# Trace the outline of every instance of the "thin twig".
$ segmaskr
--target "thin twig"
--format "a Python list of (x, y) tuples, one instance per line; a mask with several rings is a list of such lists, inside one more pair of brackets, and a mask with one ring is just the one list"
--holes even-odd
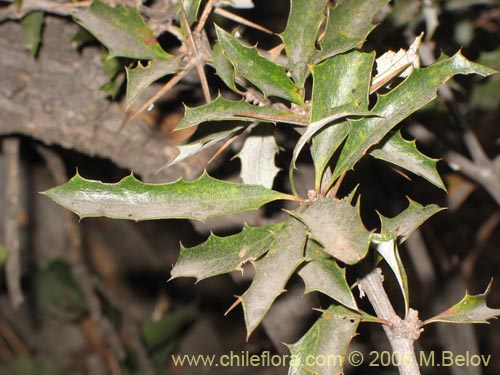
[(21, 212), (20, 189), (20, 158), (19, 151), (20, 143), (18, 138), (7, 138), (2, 143), (3, 152), (6, 160), (7, 171), (6, 186), (6, 200), (7, 206), (5, 224), (5, 240), (9, 255), (6, 264), (6, 277), (7, 287), (12, 305), (16, 309), (23, 303), (24, 297), (21, 286), (21, 253), (19, 220)]
[(224, 9), (220, 7), (216, 7), (214, 11), (214, 13), (231, 20), (249, 27), (262, 31), (271, 35), (275, 34), (270, 30), (262, 26), (255, 23), (235, 14)]

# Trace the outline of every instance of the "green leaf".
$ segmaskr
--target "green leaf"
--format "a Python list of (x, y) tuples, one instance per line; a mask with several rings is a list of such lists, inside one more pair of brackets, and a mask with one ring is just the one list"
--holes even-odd
[(262, 320), (276, 298), (285, 291), (284, 288), (287, 282), (295, 270), (304, 261), (304, 247), (307, 236), (306, 227), (299, 221), (292, 217), (289, 217), (283, 226), (274, 232), (275, 242), (265, 256), (254, 262), (256, 272), (252, 283), (249, 288), (240, 298), (243, 306), (247, 331), (247, 337), (251, 334)]
[(135, 68), (126, 68), (127, 79), (126, 102), (126, 108), (128, 109), (153, 82), (167, 75), (175, 73), (181, 68), (183, 55), (174, 57), (163, 60), (157, 60), (149, 61), (148, 65), (144, 66), (139, 62)]
[(324, 38), (320, 42), (321, 50), (318, 54), (317, 60), (321, 60), (347, 51), (362, 45), (368, 35), (375, 27), (372, 21), (374, 17), (390, 0), (344, 0), (333, 8), (329, 9), (326, 29)]
[(485, 76), (496, 72), (493, 70), (469, 61), (458, 52), (453, 57), (442, 60), (426, 68), (416, 70), (404, 81), (398, 86), (387, 94), (378, 96), (376, 105), (371, 109), (381, 117), (368, 117), (357, 120), (351, 120), (352, 127), (341, 153), (332, 177), (332, 182), (352, 168), (369, 150), (372, 146), (379, 143), (391, 129), (401, 121), (436, 97), (436, 89), (456, 74), (477, 74)]
[(355, 207), (351, 206), (350, 201), (352, 197), (349, 196), (341, 200), (326, 198), (322, 198), (303, 206), (296, 212), (296, 216), (307, 225), (314, 239), (320, 242), (326, 252), (342, 262), (352, 265), (363, 259), (367, 254), (370, 242), (371, 233), (363, 226), (359, 211), (359, 204)]
[(378, 214), (381, 222), (381, 229), (382, 233), (387, 233), (396, 232), (401, 239), (400, 242), (405, 242), (412, 232), (420, 226), (432, 216), (444, 209), (434, 204), (423, 206), (409, 198), (409, 205), (405, 210), (398, 215), (392, 218), (388, 218)]
[(316, 52), (315, 46), (319, 28), (325, 17), (324, 10), (328, 0), (291, 0), (291, 6), (286, 29), (281, 35), (284, 43), (289, 65), (293, 78), (299, 87), (303, 87), (308, 74), (308, 64), (311, 58)]
[[(79, 47), (86, 43), (96, 41), (96, 38), (86, 29), (80, 26), (78, 26), (78, 28), (75, 33), (74, 33), (70, 39), (70, 42), (77, 45)], [(106, 55), (107, 57), (107, 53), (106, 51)]]
[(283, 223), (258, 227), (250, 227), (245, 224), (242, 231), (238, 234), (222, 237), (211, 234), (207, 241), (197, 246), (190, 248), (181, 247), (179, 258), (171, 272), (171, 279), (179, 277), (195, 277), (197, 282), (206, 278), (238, 270), (243, 271), (242, 266), (249, 261), (253, 261), (257, 259), (268, 250), (274, 244), (274, 232), (278, 231), (283, 225)]
[[(374, 58), (374, 53), (364, 53), (353, 51), (353, 52), (336, 56), (312, 68), (313, 81), (311, 121), (317, 121), (327, 116), (332, 108), (349, 105), (353, 111), (363, 110), (368, 111), (368, 95)], [(311, 149), (315, 170), (315, 186), (319, 189), (323, 173), (331, 158), (348, 134), (351, 124), (345, 121), (324, 128), (313, 137)]]
[(427, 180), (439, 188), (447, 190), (436, 168), (438, 159), (433, 159), (423, 154), (417, 149), (415, 141), (404, 140), (399, 131), (392, 134), (384, 143), (380, 144), (374, 149), (370, 151), (370, 155), (376, 158), (399, 166)]
[(336, 261), (325, 254), (322, 248), (314, 240), (308, 240), (306, 250), (306, 256), (312, 259), (304, 265), (298, 273), (305, 283), (305, 293), (316, 291), (321, 292), (349, 308), (357, 310), (357, 305), (346, 278), (345, 273), (346, 269), (339, 267)]
[(193, 108), (186, 107), (185, 116), (175, 129), (178, 130), (197, 125), (203, 122), (212, 121), (233, 120), (253, 122), (257, 121), (262, 122), (285, 122), (295, 124), (304, 124), (304, 117), (288, 112), (275, 109), (268, 106), (259, 106), (253, 105), (242, 100), (238, 101), (227, 100), (220, 95), (217, 99), (205, 105)]
[(7, 261), (9, 252), (7, 248), (4, 244), (0, 243), (0, 266), (3, 266), (6, 262)]
[[(197, 17), (199, 9), (201, 2), (201, 0), (182, 0), (182, 2), (186, 15), (189, 25), (190, 27), (197, 19)], [(180, 11), (179, 9), (178, 15), (180, 15)]]
[(492, 309), (487, 306), (486, 301), (487, 297), (490, 292), (492, 280), (483, 294), (477, 295), (469, 295), (467, 292), (463, 299), (455, 305), (444, 311), (436, 316), (425, 321), (424, 324), (428, 324), (437, 322), (454, 323), (488, 323), (488, 320), (500, 316), (500, 309)]
[(76, 213), (80, 218), (104, 216), (117, 219), (128, 219), (137, 221), (170, 218), (185, 218), (203, 221), (207, 218), (256, 209), (269, 202), (281, 199), (297, 200), (294, 196), (281, 193), (256, 185), (248, 185), (218, 180), (211, 177), (205, 173), (197, 181), (188, 182), (181, 180), (165, 184), (144, 184), (131, 175), (114, 184), (105, 183), (84, 179), (77, 174), (65, 184), (51, 189), (43, 193), (60, 205)]
[(213, 47), (211, 60), (217, 74), (230, 89), (239, 94), (243, 94), (237, 87), (235, 81), (235, 71), (234, 67), (228, 59), (224, 55), (221, 45), (218, 41)]
[(261, 185), (268, 188), (272, 188), (274, 179), (280, 169), (275, 166), (275, 156), (278, 151), (278, 147), (276, 143), (271, 125), (267, 124), (259, 124), (250, 134), (245, 141), (244, 145), (237, 156), (241, 161), (241, 167), (240, 176), (244, 183)]
[(248, 80), (263, 92), (267, 96), (274, 96), (282, 98), (298, 104), (302, 106), (306, 106), (298, 89), (286, 74), (283, 67), (259, 55), (255, 47), (248, 47), (244, 45), (236, 38), (216, 25), (217, 37), (225, 55), (234, 66), (236, 74)]
[(404, 266), (400, 257), (398, 246), (394, 238), (387, 239), (377, 234), (372, 234), (372, 241), (380, 255), (384, 258), (394, 273), (395, 275), (403, 295), (405, 306), (405, 312), (409, 312), (409, 288), (407, 275)]
[(339, 374), (343, 373), (343, 365), (345, 356), (350, 342), (355, 335), (358, 326), (362, 316), (341, 306), (331, 305), (299, 341), (289, 346), (291, 354), (290, 366), (288, 375), (324, 375)]
[(44, 11), (35, 11), (29, 13), (23, 18), (22, 22), (24, 34), (24, 38), (23, 43), (24, 47), (34, 56), (37, 54), (41, 41), (43, 24), (44, 24)]
[(88, 30), (103, 44), (108, 48), (110, 57), (128, 57), (136, 59), (167, 59), (170, 55), (163, 50), (159, 44), (153, 32), (145, 22), (142, 17), (137, 8), (129, 9), (123, 6), (119, 6), (115, 8), (109, 6), (99, 0), (94, 0), (88, 10), (75, 13), (74, 16), (79, 24)]

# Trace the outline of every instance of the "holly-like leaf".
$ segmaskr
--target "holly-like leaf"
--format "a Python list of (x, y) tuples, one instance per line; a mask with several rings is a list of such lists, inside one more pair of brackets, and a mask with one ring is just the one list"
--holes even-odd
[[(345, 108), (346, 112), (350, 109), (357, 111), (361, 110), (368, 111), (368, 95), (374, 58), (374, 53), (364, 53), (353, 51), (353, 52), (335, 56), (318, 65), (312, 67), (313, 81), (311, 121), (315, 122), (327, 116), (333, 107), (350, 106)], [(315, 135), (312, 139), (311, 151), (315, 169), (315, 186), (319, 189), (322, 175), (332, 156), (345, 139), (351, 126), (349, 122), (345, 121), (324, 128)]]
[(304, 248), (307, 235), (307, 229), (301, 222), (290, 216), (282, 227), (274, 232), (274, 236), (275, 240), (273, 245), (266, 255), (254, 263), (256, 274), (249, 288), (240, 298), (243, 306), (248, 337), (262, 320), (276, 298), (285, 291), (284, 287), (291, 276), (296, 269), (304, 260)]
[(319, 199), (309, 204), (306, 204), (296, 212), (296, 216), (307, 225), (313, 238), (320, 242), (324, 248), (324, 251), (339, 260), (347, 264), (355, 264), (364, 258), (367, 254), (370, 242), (371, 234), (362, 223), (359, 211), (359, 202), (356, 207), (351, 206), (350, 201), (352, 197), (349, 196), (341, 200), (326, 198)]
[[(189, 25), (190, 26), (197, 20), (197, 16), (199, 11), (200, 3), (201, 5), (201, 0), (182, 0), (183, 5)], [(180, 10), (178, 13), (180, 19)]]
[(374, 17), (390, 0), (350, 0), (344, 1), (338, 4), (328, 12), (328, 19), (324, 38), (320, 42), (321, 50), (318, 54), (317, 60), (321, 60), (347, 51), (363, 44), (367, 36), (376, 27), (372, 22)]
[(253, 122), (257, 121), (262, 122), (283, 122), (303, 125), (306, 120), (303, 116), (298, 115), (285, 111), (278, 110), (267, 106), (259, 106), (253, 105), (242, 100), (238, 101), (228, 100), (221, 96), (206, 105), (192, 108), (186, 107), (186, 111), (184, 117), (175, 130), (183, 129), (197, 125), (203, 122), (212, 121), (232, 120)]
[(222, 48), (219, 42), (214, 44), (212, 50), (212, 54), (211, 58), (212, 62), (217, 74), (230, 89), (239, 94), (243, 94), (237, 87), (235, 81), (235, 72), (234, 67), (228, 59), (224, 56)]
[(423, 154), (417, 149), (415, 141), (408, 141), (404, 139), (398, 131), (391, 135), (386, 141), (370, 151), (370, 155), (376, 158), (393, 164), (403, 168), (415, 174), (424, 178), (439, 188), (447, 190), (436, 168), (438, 159), (433, 159)]
[(398, 234), (401, 243), (405, 241), (409, 237), (412, 232), (420, 226), (432, 216), (444, 209), (434, 204), (423, 206), (409, 198), (409, 205), (405, 210), (398, 215), (392, 218), (388, 218), (378, 214), (381, 222), (381, 229), (382, 233), (389, 233), (394, 232)]
[(281, 35), (284, 43), (291, 73), (294, 80), (299, 87), (303, 87), (308, 74), (308, 68), (307, 64), (310, 62), (310, 58), (315, 54), (316, 50), (315, 46), (319, 28), (325, 17), (324, 10), (328, 0), (291, 0), (291, 6), (286, 29)]
[(170, 55), (163, 50), (159, 44), (153, 32), (143, 19), (137, 8), (129, 9), (123, 6), (119, 6), (115, 8), (109, 6), (99, 0), (94, 0), (88, 10), (74, 13), (77, 22), (92, 33), (98, 40), (108, 48), (110, 57), (128, 57), (136, 59), (167, 59)]
[[(289, 346), (291, 357), (290, 365), (288, 375), (307, 375), (311, 374), (320, 375), (342, 374), (344, 359), (350, 342), (355, 335), (358, 326), (363, 316), (341, 306), (331, 305), (314, 324), (300, 340)], [(330, 361), (318, 360), (334, 358), (336, 360)], [(318, 359), (317, 363), (314, 359)]]
[(392, 238), (383, 238), (387, 235), (372, 234), (372, 241), (375, 245), (375, 247), (379, 253), (386, 261), (394, 273), (395, 275), (403, 295), (405, 306), (405, 311), (409, 312), (409, 288), (407, 274), (399, 254), (399, 250), (394, 236), (389, 236)]
[(247, 138), (243, 147), (237, 156), (241, 161), (241, 167), (240, 176), (244, 183), (261, 185), (268, 188), (272, 188), (274, 179), (280, 169), (275, 166), (275, 155), (279, 151), (274, 137), (273, 130), (269, 124), (261, 124), (255, 128)]
[(281, 223), (267, 226), (255, 227), (250, 227), (245, 224), (243, 230), (239, 233), (231, 236), (219, 237), (212, 234), (207, 241), (197, 246), (190, 248), (181, 247), (179, 258), (171, 272), (171, 279), (179, 277), (195, 277), (199, 281), (209, 277), (231, 272), (237, 270), (243, 271), (242, 266), (249, 261), (253, 261), (257, 259), (268, 250), (274, 244), (274, 237), (273, 233), (279, 230), (284, 224)]
[(127, 79), (126, 100), (126, 108), (128, 109), (151, 84), (157, 80), (167, 75), (177, 72), (181, 67), (183, 56), (178, 56), (162, 60), (155, 60), (149, 61), (145, 67), (139, 61), (136, 67), (132, 68), (126, 68)]
[(401, 121), (436, 97), (436, 91), (440, 85), (444, 83), (453, 76), (459, 74), (477, 74), (485, 76), (495, 73), (495, 71), (478, 64), (469, 61), (459, 52), (452, 57), (444, 59), (424, 69), (415, 69), (413, 73), (397, 87), (385, 95), (379, 95), (376, 105), (371, 109), (381, 117), (367, 117), (357, 120), (352, 120), (352, 127), (333, 173), (332, 180), (335, 180), (345, 172), (353, 168), (356, 163), (367, 153), (372, 146), (379, 143), (391, 129)]
[(183, 218), (194, 219), (203, 221), (207, 218), (256, 209), (269, 202), (281, 199), (295, 200), (296, 197), (274, 191), (258, 185), (248, 185), (218, 180), (211, 177), (205, 173), (198, 180), (189, 182), (181, 180), (165, 184), (147, 184), (141, 182), (131, 175), (114, 184), (105, 183), (84, 179), (77, 174), (65, 184), (51, 189), (43, 193), (60, 205), (72, 211), (82, 218), (104, 216), (117, 219), (144, 220), (175, 218)]
[(345, 273), (346, 269), (339, 266), (335, 260), (325, 254), (322, 248), (313, 240), (307, 241), (306, 256), (311, 260), (303, 266), (298, 273), (305, 283), (305, 293), (316, 291), (321, 292), (347, 307), (352, 309), (357, 310), (357, 305), (346, 278)]
[(221, 45), (225, 55), (235, 68), (236, 74), (246, 79), (262, 91), (267, 96), (275, 96), (285, 99), (303, 106), (305, 105), (299, 90), (288, 77), (283, 67), (259, 55), (255, 47), (248, 47), (244, 45), (236, 38), (216, 25), (217, 38)]
[(32, 54), (30, 55), (36, 56), (41, 42), (41, 38), (42, 30), (44, 22), (44, 11), (35, 11), (29, 13), (24, 17), (22, 21), (24, 36), (23, 44), (26, 49)]
[(469, 295), (467, 292), (463, 299), (455, 305), (435, 316), (425, 321), (424, 324), (428, 324), (437, 322), (454, 323), (489, 323), (488, 320), (500, 316), (500, 309), (492, 309), (487, 306), (486, 301), (487, 297), (490, 292), (492, 280), (483, 294), (475, 295)]

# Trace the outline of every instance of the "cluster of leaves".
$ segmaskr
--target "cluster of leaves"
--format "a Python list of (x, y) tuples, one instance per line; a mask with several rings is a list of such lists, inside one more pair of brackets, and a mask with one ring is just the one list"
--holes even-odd
[[(173, 164), (217, 142), (242, 134), (248, 135), (240, 154), (242, 183), (226, 182), (204, 175), (192, 183), (181, 180), (166, 184), (145, 184), (130, 176), (115, 185), (87, 180), (77, 175), (68, 182), (45, 193), (53, 200), (82, 217), (105, 216), (113, 218), (137, 220), (168, 218), (185, 218), (197, 220), (256, 209), (274, 200), (289, 200), (301, 203), (283, 222), (259, 227), (245, 226), (240, 233), (226, 237), (211, 236), (206, 242), (192, 248), (182, 248), (179, 259), (172, 271), (172, 277), (194, 277), (198, 280), (238, 270), (251, 261), (256, 271), (252, 284), (239, 299), (243, 306), (248, 335), (256, 328), (295, 272), (304, 280), (306, 292), (319, 291), (335, 300), (306, 334), (289, 349), (299, 356), (311, 355), (344, 354), (360, 322), (379, 320), (359, 310), (341, 264), (352, 266), (365, 259), (373, 247), (394, 272), (402, 291), (407, 311), (409, 307), (408, 283), (397, 246), (415, 229), (441, 208), (435, 205), (423, 206), (410, 200), (409, 207), (394, 218), (380, 217), (381, 226), (378, 232), (368, 231), (363, 224), (354, 192), (341, 200), (333, 196), (344, 176), (364, 157), (369, 155), (407, 170), (444, 189), (436, 168), (436, 161), (420, 153), (413, 142), (405, 140), (395, 128), (398, 123), (434, 99), (439, 86), (457, 74), (491, 75), (494, 71), (469, 61), (459, 53), (451, 57), (444, 56), (432, 66), (420, 69), (418, 61), (419, 37), (408, 51), (390, 52), (376, 59), (375, 53), (362, 52), (359, 48), (375, 26), (372, 20), (389, 0), (349, 0), (330, 8), (327, 0), (292, 0), (287, 26), (281, 36), (288, 64), (283, 66), (262, 55), (256, 47), (249, 47), (234, 35), (215, 25), (217, 40), (213, 46), (207, 45), (201, 29), (190, 29), (198, 18), (200, 1), (179, 1), (180, 27), (179, 32), (184, 46), (177, 55), (172, 55), (163, 50), (138, 10), (121, 7), (113, 8), (97, 0), (87, 10), (75, 14), (76, 20), (108, 48), (108, 58), (121, 57), (150, 61), (127, 70), (127, 107), (131, 106), (151, 83), (167, 75), (176, 74), (166, 87), (171, 87), (191, 69), (209, 62), (230, 91), (243, 98), (237, 101), (219, 97), (211, 102), (209, 91), (205, 96), (208, 104), (188, 109), (177, 130), (195, 126), (207, 127), (208, 136), (183, 145)], [(301, 135), (294, 148), (289, 170), (293, 195), (271, 189), (277, 168), (273, 159), (277, 149), (270, 123), (294, 127)], [(427, 321), (482, 322), (500, 313), (485, 306), (486, 293), (480, 296), (469, 296), (446, 312)], [(309, 199), (298, 196), (294, 184), (295, 163), (300, 153), (308, 143), (316, 173)], [(210, 132), (213, 121), (231, 121), (232, 126)], [(342, 371), (342, 364), (335, 367), (307, 369), (313, 372)], [(305, 368), (294, 368), (291, 373), (304, 374)], [(401, 82), (393, 87), (389, 83), (398, 76)], [(306, 83), (310, 78), (313, 85), (309, 93)], [(373, 93), (375, 104), (371, 107), (369, 99)], [(385, 86), (385, 94), (374, 93)]]

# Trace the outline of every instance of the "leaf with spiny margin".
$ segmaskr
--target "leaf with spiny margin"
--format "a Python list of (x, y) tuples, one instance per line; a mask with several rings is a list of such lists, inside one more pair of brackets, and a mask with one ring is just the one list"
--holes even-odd
[(425, 321), (424, 324), (428, 324), (437, 322), (454, 323), (489, 323), (488, 320), (500, 316), (500, 309), (492, 309), (487, 306), (486, 301), (491, 289), (492, 281), (490, 281), (489, 285), (484, 293), (479, 295), (469, 295), (467, 292), (463, 299), (455, 305), (441, 313)]
[[(375, 53), (363, 53), (355, 51), (350, 53), (335, 56), (318, 65), (312, 67), (313, 82), (311, 116), (311, 121), (314, 122), (326, 117), (332, 108), (350, 104), (352, 110), (363, 110), (368, 111), (368, 95)], [(351, 125), (348, 121), (344, 121), (334, 125), (326, 127), (316, 134), (312, 139), (311, 152), (315, 169), (315, 186), (319, 189), (323, 173), (334, 153), (346, 138)]]
[(358, 309), (357, 305), (346, 278), (345, 273), (346, 269), (339, 266), (336, 261), (326, 254), (319, 244), (313, 240), (309, 239), (306, 245), (306, 257), (309, 261), (301, 268), (298, 274), (305, 283), (305, 294), (314, 291), (318, 291), (328, 296), (347, 307), (356, 310)]
[(325, 7), (328, 0), (291, 0), (290, 13), (285, 31), (281, 35), (282, 39), (284, 43), (290, 69), (293, 78), (299, 87), (303, 87), (308, 74), (308, 64), (311, 58), (316, 52), (315, 46), (319, 28), (325, 17)]
[(270, 124), (260, 124), (255, 128), (247, 138), (241, 150), (237, 155), (241, 162), (241, 166), (240, 177), (244, 183), (261, 185), (267, 188), (272, 188), (274, 179), (280, 169), (275, 166), (275, 156), (278, 151), (278, 147), (275, 140), (273, 130)]
[(238, 270), (243, 272), (242, 266), (246, 263), (257, 259), (268, 250), (274, 243), (274, 233), (284, 225), (280, 222), (279, 224), (257, 227), (250, 227), (245, 224), (242, 231), (238, 234), (222, 237), (211, 234), (207, 241), (197, 246), (190, 248), (181, 247), (179, 258), (171, 272), (171, 279), (182, 277), (195, 277), (197, 282), (206, 278)]
[(395, 238), (395, 233), (379, 234), (375, 232), (372, 236), (372, 241), (375, 245), (376, 249), (379, 253), (386, 261), (394, 273), (395, 275), (403, 295), (405, 306), (405, 312), (409, 312), (409, 288), (407, 274), (399, 254), (399, 250)]
[(263, 92), (265, 96), (275, 96), (285, 99), (305, 107), (305, 105), (299, 90), (287, 75), (283, 67), (259, 55), (255, 47), (248, 47), (242, 44), (239, 40), (216, 25), (216, 31), (218, 39), (225, 55), (235, 68), (236, 74), (246, 79), (253, 84)]
[(417, 149), (415, 141), (408, 141), (403, 138), (399, 131), (391, 135), (386, 141), (378, 145), (374, 149), (370, 151), (370, 155), (376, 158), (393, 164), (403, 168), (425, 179), (442, 190), (447, 190), (438, 172), (436, 167), (438, 159), (433, 159), (423, 154)]
[[(200, 3), (201, 5), (201, 0), (182, 0), (183, 7), (186, 14), (186, 17), (190, 26), (197, 20), (197, 16), (199, 11)], [(178, 13), (180, 19), (180, 9)]]
[(396, 232), (400, 238), (400, 243), (405, 242), (412, 232), (420, 226), (432, 216), (442, 210), (442, 208), (434, 204), (424, 206), (408, 198), (409, 202), (408, 207), (398, 215), (392, 218), (388, 218), (378, 214), (381, 222), (381, 231), (383, 234)]
[(44, 17), (45, 15), (43, 11), (35, 11), (29, 13), (25, 15), (22, 21), (23, 31), (24, 35), (23, 40), (23, 45), (28, 51), (31, 55), (36, 56), (41, 42), (42, 36), (42, 30), (44, 22)]
[(356, 264), (366, 256), (370, 243), (371, 233), (364, 226), (361, 219), (359, 209), (359, 203), (355, 206), (350, 205), (351, 195), (341, 200), (326, 198), (321, 198), (311, 203), (303, 205), (299, 210), (293, 213), (303, 222), (306, 224), (313, 238), (317, 240), (323, 247), (325, 252), (331, 255), (337, 259), (347, 264)]
[[(350, 342), (355, 335), (359, 323), (362, 319), (362, 315), (339, 305), (331, 305), (314, 324), (298, 342), (288, 346), (290, 350), (292, 359), (290, 362), (288, 375), (308, 375), (312, 374), (321, 375), (342, 374), (344, 360)], [(309, 363), (308, 358), (334, 358), (334, 361), (317, 362), (317, 364), (307, 365)]]
[(275, 241), (273, 245), (266, 255), (253, 263), (256, 271), (255, 276), (249, 288), (240, 298), (243, 306), (245, 319), (247, 330), (247, 337), (251, 334), (262, 320), (276, 298), (285, 291), (284, 287), (291, 276), (304, 259), (304, 248), (307, 235), (307, 228), (299, 221), (293, 217), (289, 216), (282, 227), (273, 232)]
[(126, 177), (117, 183), (105, 183), (85, 179), (77, 174), (65, 184), (51, 189), (43, 193), (60, 205), (76, 213), (80, 218), (104, 216), (117, 219), (144, 220), (175, 218), (182, 218), (199, 220), (203, 221), (211, 217), (252, 210), (272, 201), (283, 199), (295, 200), (295, 197), (265, 188), (258, 185), (248, 185), (218, 180), (211, 177), (204, 173), (198, 180), (188, 182), (181, 180), (164, 184), (149, 184), (141, 182), (131, 175)]
[(333, 181), (349, 170), (368, 152), (371, 147), (379, 143), (397, 124), (435, 98), (437, 89), (454, 75), (461, 74), (477, 74), (485, 76), (495, 73), (494, 70), (469, 61), (458, 52), (453, 57), (447, 58), (423, 69), (415, 69), (411, 75), (394, 89), (388, 93), (377, 97), (377, 102), (372, 111), (376, 112), (380, 117), (368, 117), (357, 120), (351, 120), (352, 127), (342, 151), (332, 176)]
[[(343, 118), (357, 116), (374, 116), (374, 113), (366, 110), (357, 110), (351, 105), (349, 104), (344, 106), (333, 108), (330, 112), (332, 114), (308, 125), (305, 132), (304, 132), (295, 145), (289, 170), (289, 177), (292, 184), (292, 188), (294, 188), (293, 179), (293, 173), (295, 169), (296, 161), (302, 149), (305, 145), (313, 136), (333, 122)], [(340, 124), (333, 124), (332, 127), (339, 125)]]
[(153, 82), (163, 77), (177, 72), (181, 67), (183, 55), (161, 60), (153, 60), (148, 62), (148, 63), (145, 67), (139, 61), (136, 67), (132, 68), (126, 68), (127, 79), (126, 98), (126, 108), (127, 110)]
[(212, 54), (211, 58), (212, 64), (216, 71), (216, 73), (229, 88), (239, 94), (243, 94), (237, 87), (235, 81), (235, 72), (234, 67), (228, 59), (224, 56), (222, 48), (219, 42), (214, 44), (212, 50)]
[(304, 124), (305, 120), (303, 116), (265, 106), (259, 106), (253, 105), (242, 100), (238, 101), (229, 100), (220, 96), (216, 99), (208, 104), (192, 108), (186, 107), (185, 115), (176, 128), (176, 130), (184, 129), (204, 122), (211, 121), (233, 120), (253, 122), (257, 121), (264, 122), (284, 122), (294, 124)]
[(99, 0), (94, 0), (88, 10), (72, 13), (78, 23), (89, 31), (103, 44), (108, 48), (110, 57), (127, 57), (137, 59), (165, 59), (171, 56), (161, 48), (153, 32), (146, 23), (139, 12), (138, 8), (129, 9), (123, 6), (119, 6), (115, 8), (109, 6)]
[(354, 48), (361, 46), (370, 32), (377, 26), (372, 23), (374, 17), (390, 0), (345, 0), (329, 10), (325, 34), (323, 38), (320, 42), (321, 51), (318, 52), (317, 60), (322, 60), (327, 58), (347, 51)]
[(178, 163), (187, 158), (195, 154), (216, 144), (221, 141), (230, 137), (234, 134), (243, 129), (243, 126), (238, 124), (231, 124), (231, 126), (227, 126), (227, 123), (215, 123), (209, 125), (211, 132), (203, 136), (194, 138), (193, 137), (197, 136), (201, 127), (198, 127), (197, 132), (191, 137), (189, 142), (181, 145), (176, 146), (179, 152), (174, 159), (170, 160), (162, 169)]

